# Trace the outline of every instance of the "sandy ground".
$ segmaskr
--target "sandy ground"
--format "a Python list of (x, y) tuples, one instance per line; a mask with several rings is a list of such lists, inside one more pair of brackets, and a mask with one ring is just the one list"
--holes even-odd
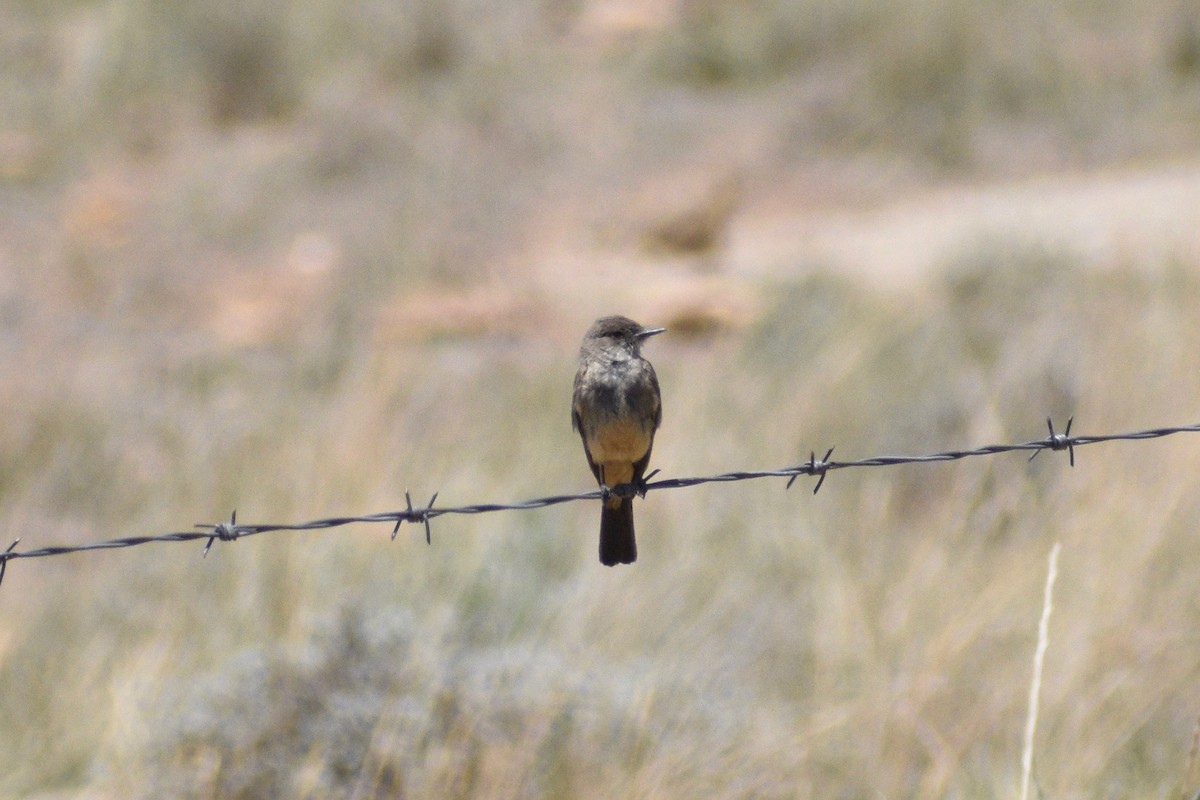
[[(749, 324), (765, 306), (771, 282), (824, 273), (837, 274), (883, 291), (917, 292), (957, 255), (978, 243), (997, 240), (1040, 245), (1074, 254), (1095, 266), (1200, 264), (1200, 160), (1070, 174), (1049, 174), (1009, 182), (920, 184), (912, 181), (880, 188), (851, 179), (793, 176), (759, 182), (745, 190), (730, 212), (718, 245), (710, 253), (665, 255), (644, 248), (636, 228), (659, 207), (687, 206), (688, 192), (652, 194), (632, 216), (631, 228), (611, 237), (571, 211), (541, 215), (525, 246), (471, 285), (404, 292), (380, 311), (381, 338), (386, 342), (443, 330), (458, 333), (531, 330), (572, 341), (588, 320), (616, 310), (682, 331)], [(234, 270), (233, 278), (212, 281), (203, 316), (219, 341), (238, 346), (279, 336), (323, 294), (339, 252), (337, 245), (303, 233), (278, 268)], [(36, 277), (37, 269), (0, 270), (0, 296), (12, 306), (22, 297), (57, 294)], [(296, 255), (312, 251), (323, 259), (318, 269)], [(24, 263), (22, 253), (9, 251), (14, 264)]]
[(1140, 269), (1179, 263), (1200, 263), (1200, 162), (1148, 165), (1074, 174), (1052, 174), (1005, 182), (914, 186), (902, 192), (862, 190), (859, 201), (843, 187), (826, 193), (808, 177), (784, 180), (761, 193), (747, 192), (728, 221), (721, 245), (710, 255), (667, 256), (647, 252), (630, 236), (616, 243), (595, 237), (579, 225), (550, 226), (558, 232), (536, 241), (519, 257), (523, 288), (491, 286), (485, 292), (490, 303), (508, 296), (516, 318), (529, 320), (538, 316), (520, 296), (532, 284), (533, 294), (552, 299), (563, 337), (588, 319), (618, 308), (657, 324), (674, 326), (747, 325), (762, 307), (772, 281), (825, 273), (860, 281), (874, 289), (906, 295), (920, 290), (957, 256), (979, 244), (1000, 241), (1070, 253), (1098, 268), (1136, 264)]
[(1196, 261), (1200, 253), (1200, 163), (1191, 162), (1084, 174), (1048, 175), (1017, 182), (991, 185), (948, 185), (924, 190), (867, 207), (840, 207), (794, 210), (782, 194), (745, 210), (733, 223), (727, 259), (731, 273), (742, 275), (781, 275), (801, 269), (829, 269), (865, 278), (882, 285), (901, 286), (924, 278), (960, 250), (983, 237), (1039, 243), (1068, 250), (1097, 263), (1114, 263), (1136, 254), (1138, 263), (1152, 263), (1173, 257)]

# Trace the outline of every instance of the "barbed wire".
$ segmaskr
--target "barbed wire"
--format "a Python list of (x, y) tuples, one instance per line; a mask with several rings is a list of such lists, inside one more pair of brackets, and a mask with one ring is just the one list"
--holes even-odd
[(1186, 432), (1200, 432), (1200, 424), (1155, 428), (1128, 433), (1082, 436), (1071, 436), (1073, 418), (1069, 419), (1064, 432), (1058, 434), (1047, 417), (1048, 434), (1045, 438), (1021, 443), (989, 445), (965, 450), (952, 450), (923, 455), (903, 456), (882, 456), (846, 461), (830, 460), (834, 449), (830, 447), (820, 459), (811, 450), (809, 460), (793, 466), (770, 470), (733, 471), (703, 477), (669, 478), (651, 481), (659, 470), (652, 471), (640, 484), (626, 484), (580, 493), (548, 496), (514, 503), (485, 503), (453, 507), (434, 507), (438, 494), (434, 493), (425, 507), (414, 507), (409, 491), (405, 492), (406, 509), (363, 515), (332, 517), (291, 524), (238, 524), (235, 510), (228, 521), (213, 523), (196, 523), (193, 530), (149, 536), (126, 537), (78, 545), (51, 546), (27, 550), (16, 550), (21, 538), (13, 541), (0, 555), (0, 584), (10, 561), (130, 547), (159, 542), (182, 542), (206, 540), (202, 555), (206, 556), (216, 541), (233, 541), (250, 536), (273, 532), (322, 530), (360, 523), (393, 523), (391, 538), (395, 539), (403, 522), (423, 525), (427, 544), (431, 543), (431, 520), (442, 515), (462, 515), (537, 509), (571, 502), (603, 499), (613, 494), (625, 497), (642, 496), (651, 491), (684, 488), (698, 485), (768, 478), (788, 478), (786, 490), (801, 476), (817, 477), (812, 493), (816, 495), (831, 471), (854, 468), (881, 467), (951, 461), (980, 456), (988, 456), (1017, 451), (1031, 451), (1030, 461), (1043, 450), (1068, 451), (1070, 466), (1075, 466), (1075, 448), (1103, 442), (1148, 440)]

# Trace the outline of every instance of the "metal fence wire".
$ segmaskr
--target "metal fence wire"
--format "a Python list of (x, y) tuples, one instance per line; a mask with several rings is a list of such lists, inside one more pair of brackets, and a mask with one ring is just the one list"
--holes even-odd
[(768, 478), (787, 478), (786, 489), (802, 476), (817, 478), (812, 490), (815, 495), (831, 472), (842, 469), (893, 466), (951, 461), (980, 456), (990, 456), (1016, 451), (1030, 451), (1030, 461), (1043, 450), (1067, 451), (1070, 465), (1075, 465), (1075, 448), (1103, 442), (1148, 440), (1181, 433), (1200, 432), (1200, 424), (1156, 428), (1127, 433), (1084, 436), (1071, 436), (1072, 419), (1068, 420), (1065, 430), (1059, 434), (1048, 417), (1048, 435), (1041, 439), (1021, 443), (989, 445), (965, 450), (951, 450), (926, 455), (884, 456), (842, 461), (832, 459), (833, 448), (829, 448), (820, 459), (811, 451), (808, 460), (792, 466), (769, 470), (732, 471), (708, 476), (651, 480), (659, 471), (652, 472), (639, 484), (627, 484), (575, 494), (554, 495), (512, 503), (484, 503), (452, 507), (435, 507), (436, 492), (424, 506), (414, 506), (409, 493), (405, 492), (406, 507), (401, 510), (362, 515), (332, 517), (291, 524), (238, 523), (235, 510), (227, 521), (195, 524), (192, 530), (145, 536), (119, 538), (77, 545), (51, 546), (18, 551), (19, 537), (0, 553), (0, 584), (11, 561), (131, 547), (157, 542), (206, 541), (202, 552), (205, 557), (216, 541), (227, 542), (259, 534), (283, 531), (306, 531), (328, 529), (359, 523), (392, 523), (391, 539), (395, 539), (402, 523), (422, 524), (427, 544), (431, 542), (431, 519), (445, 515), (479, 514), (503, 511), (530, 510), (572, 502), (603, 499), (611, 493), (623, 496), (644, 495), (651, 491), (685, 488), (702, 484), (730, 482)]

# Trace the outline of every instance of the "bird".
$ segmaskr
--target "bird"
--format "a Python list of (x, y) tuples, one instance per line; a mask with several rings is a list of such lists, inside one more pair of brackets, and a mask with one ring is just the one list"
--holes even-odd
[(633, 563), (637, 556), (632, 497), (609, 492), (615, 487), (628, 484), (641, 488), (650, 457), (655, 434), (662, 421), (661, 393), (654, 367), (641, 354), (641, 346), (647, 338), (664, 332), (666, 328), (647, 328), (624, 316), (606, 316), (597, 320), (586, 332), (579, 351), (579, 367), (573, 384), (572, 428), (580, 434), (589, 466), (603, 492), (599, 547), (600, 562), (607, 566)]

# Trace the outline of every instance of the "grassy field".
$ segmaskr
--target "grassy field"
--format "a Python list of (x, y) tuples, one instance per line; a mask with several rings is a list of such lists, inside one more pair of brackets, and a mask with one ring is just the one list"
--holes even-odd
[[(1195, 422), (1200, 391), (1200, 250), (1190, 229), (1146, 252), (988, 227), (968, 231), (926, 271), (884, 280), (853, 264), (799, 258), (757, 264), (739, 236), (765, 207), (797, 215), (876, 208), (948, 185), (960, 190), (1195, 164), (1200, 157), (1200, 22), (1187, 2), (727, 2), (427, 3), (420, 12), (390, 3), (249, 2), (234, 15), (213, 2), (10, 2), (0, 39), (0, 387), (0, 548), (20, 536), (20, 549), (181, 530), (237, 512), (240, 522), (284, 522), (403, 508), (405, 491), (451, 506), (588, 490), (593, 483), (567, 415), (578, 339), (592, 318), (615, 311), (670, 330), (646, 347), (662, 382), (665, 413), (652, 464), (669, 477), (795, 464), (833, 445), (843, 459), (1039, 439), (1047, 416), (1083, 435)], [(610, 571), (596, 562), (599, 509), (592, 503), (434, 521), (432, 547), (418, 526), (268, 534), (213, 546), (166, 544), (10, 563), (0, 597), (0, 796), (90, 800), (124, 797), (1015, 798), (1047, 554), (1062, 542), (1032, 773), (1043, 798), (1177, 797), (1200, 790), (1200, 764), (1188, 765), (1200, 708), (1200, 564), (1194, 556), (1200, 438), (1080, 447), (1073, 470), (1059, 453), (833, 473), (814, 498), (811, 480), (742, 482), (651, 493), (637, 504), (639, 562)]]

